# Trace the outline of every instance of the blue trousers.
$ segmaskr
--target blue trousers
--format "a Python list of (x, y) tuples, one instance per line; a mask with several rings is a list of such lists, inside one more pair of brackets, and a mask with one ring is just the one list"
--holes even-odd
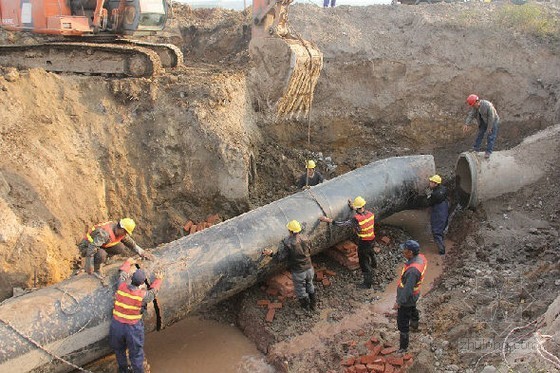
[[(337, 0), (330, 0), (330, 5), (331, 7), (335, 7), (336, 1)], [(325, 7), (325, 8), (329, 6), (329, 0), (324, 0), (323, 6)]]
[[(493, 125), (491, 132), (487, 136), (487, 145), (486, 152), (490, 154), (492, 153), (499, 127), (499, 121), (496, 121)], [(475, 151), (479, 151), (485, 134), (487, 130), (488, 124), (480, 122), (482, 123), (479, 126), (477, 136), (474, 143), (473, 148)]]
[(143, 349), (144, 343), (144, 325), (142, 320), (135, 324), (128, 324), (122, 323), (114, 319), (112, 319), (109, 338), (110, 346), (115, 352), (119, 370), (119, 372), (127, 372), (128, 366), (128, 362), (126, 352), (128, 349), (128, 356), (130, 360), (130, 364), (134, 373), (144, 373), (143, 365), (144, 357), (144, 353)]

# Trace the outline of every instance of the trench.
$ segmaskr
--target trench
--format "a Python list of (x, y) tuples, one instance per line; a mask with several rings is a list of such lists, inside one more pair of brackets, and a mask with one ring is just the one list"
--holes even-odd
[[(234, 325), (205, 319), (196, 315), (179, 322), (160, 332), (146, 335), (145, 351), (147, 359), (153, 371), (174, 373), (189, 372), (205, 373), (218, 372), (246, 373), (253, 372), (271, 373), (277, 371), (265, 361), (267, 357), (258, 350), (254, 342), (247, 337)], [(385, 225), (395, 226), (402, 229), (421, 244), (423, 254), (428, 258), (429, 264), (422, 291), (427, 294), (434, 282), (441, 274), (443, 269), (443, 259), (438, 253), (437, 248), (433, 243), (429, 225), (429, 210), (407, 210), (392, 215), (381, 222)], [(398, 264), (394, 271), (394, 279), (382, 291), (372, 294), (378, 298), (374, 303), (365, 305), (356, 314), (373, 312), (382, 315), (391, 311), (393, 305), (402, 264)], [(320, 319), (312, 330), (298, 336), (292, 341), (279, 342), (280, 350), (285, 343), (296, 345), (298, 349), (312, 348), (316, 343), (316, 336), (325, 333), (333, 333), (333, 326), (326, 320), (330, 310), (326, 308), (319, 309)], [(360, 328), (359, 322), (353, 320), (364, 320), (354, 314), (347, 316), (349, 320), (339, 323), (340, 328)], [(454, 244), (446, 239), (446, 246), (449, 250)], [(380, 319), (385, 323), (391, 323), (386, 319)]]

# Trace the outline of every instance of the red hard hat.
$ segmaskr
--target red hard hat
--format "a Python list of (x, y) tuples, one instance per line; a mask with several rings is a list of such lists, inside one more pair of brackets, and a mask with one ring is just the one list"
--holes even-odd
[(467, 98), (466, 101), (468, 105), (473, 106), (478, 100), (479, 102), (479, 98), (478, 96), (474, 94), (470, 94)]

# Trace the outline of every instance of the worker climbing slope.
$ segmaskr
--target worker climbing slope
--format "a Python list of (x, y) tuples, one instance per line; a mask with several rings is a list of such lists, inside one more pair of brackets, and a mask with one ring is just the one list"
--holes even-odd
[(131, 237), (136, 225), (135, 221), (130, 218), (122, 218), (118, 222), (110, 221), (94, 225), (78, 245), (81, 256), (85, 258), (85, 269), (88, 274), (93, 274), (97, 277), (104, 278), (102, 271), (102, 266), (110, 255), (125, 254), (127, 248), (133, 251), (145, 259), (153, 260), (153, 256), (140, 247)]

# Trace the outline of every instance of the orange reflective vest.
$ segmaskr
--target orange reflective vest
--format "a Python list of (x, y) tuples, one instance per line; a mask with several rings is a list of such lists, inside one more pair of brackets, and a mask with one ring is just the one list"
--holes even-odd
[(115, 299), (113, 311), (113, 318), (121, 323), (132, 324), (138, 323), (142, 317), (142, 303), (143, 299), (146, 294), (146, 290), (138, 288), (134, 290), (131, 290), (126, 283), (121, 283), (115, 295)]
[(90, 232), (86, 234), (86, 238), (91, 244), (94, 241), (90, 234), (97, 229), (102, 229), (108, 233), (110, 238), (109, 242), (102, 245), (101, 248), (108, 248), (117, 245), (124, 238), (126, 234), (120, 236), (116, 236), (114, 232), (113, 227), (116, 223), (109, 221), (110, 222), (101, 223), (92, 227)]
[(375, 236), (374, 229), (374, 214), (371, 212), (366, 210), (363, 215), (358, 213), (354, 216), (357, 221), (359, 225), (359, 229), (357, 232), (359, 239), (366, 241), (374, 240)]
[(423, 282), (424, 276), (428, 263), (426, 257), (422, 254), (418, 254), (418, 257), (421, 259), (422, 263), (414, 262), (416, 263), (406, 264), (404, 265), (401, 273), (401, 277), (398, 285), (400, 288), (404, 288), (403, 277), (406, 271), (410, 268), (416, 268), (421, 274), (420, 278), (413, 288), (413, 295), (417, 295), (420, 294), (420, 289)]

